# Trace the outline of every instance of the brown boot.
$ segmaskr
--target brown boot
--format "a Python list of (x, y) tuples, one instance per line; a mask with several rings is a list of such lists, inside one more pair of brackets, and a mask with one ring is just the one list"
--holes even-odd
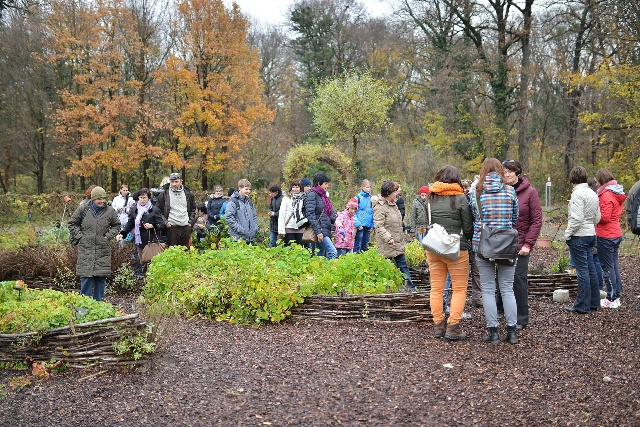
[(445, 336), (446, 324), (446, 320), (443, 319), (442, 321), (434, 325), (434, 337), (437, 338), (442, 338)]
[(455, 323), (457, 324), (448, 324), (447, 326), (445, 335), (445, 339), (456, 341), (464, 340), (466, 338), (466, 334), (462, 333), (460, 323)]

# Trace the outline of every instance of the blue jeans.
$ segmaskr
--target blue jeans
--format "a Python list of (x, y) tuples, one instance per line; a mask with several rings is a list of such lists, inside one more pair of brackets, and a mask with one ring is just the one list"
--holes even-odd
[(270, 231), (269, 247), (273, 247), (277, 246), (277, 244), (278, 232)]
[(316, 244), (318, 251), (318, 256), (325, 256), (329, 260), (337, 258), (337, 251), (330, 237), (324, 235), (323, 242), (317, 242)]
[(403, 273), (404, 279), (407, 280), (407, 284), (410, 289), (415, 289), (415, 285), (413, 283), (411, 279), (410, 273), (406, 259), (405, 254), (400, 254), (392, 259), (397, 268)]
[(92, 297), (98, 301), (102, 301), (104, 295), (106, 284), (106, 277), (81, 277), (81, 289), (80, 293), (85, 296)]
[(591, 310), (596, 310), (600, 308), (600, 297), (597, 276), (593, 259), (593, 253), (592, 249), (596, 240), (596, 236), (573, 236), (566, 242), (569, 248), (571, 258), (575, 266), (576, 270), (578, 286), (578, 291), (574, 308), (579, 311), (588, 313)]
[(342, 248), (336, 248), (337, 252), (337, 257), (340, 257), (345, 255), (348, 253), (352, 253), (353, 251), (352, 249)]
[(594, 263), (596, 271), (596, 273), (598, 281), (599, 290), (604, 290), (603, 277), (602, 267), (600, 261), (599, 256), (596, 252), (593, 256)]
[(370, 239), (371, 231), (370, 227), (363, 226), (361, 230), (357, 230), (355, 238), (354, 247), (353, 252), (360, 253), (368, 250), (368, 246)]
[(598, 256), (602, 266), (602, 273), (603, 281), (606, 287), (607, 297), (610, 301), (620, 298), (622, 285), (618, 257), (619, 248), (622, 238), (606, 238), (598, 237), (597, 240)]
[(486, 320), (487, 327), (499, 327), (497, 312), (496, 293), (496, 271), (497, 273), (497, 280), (501, 297), (507, 326), (515, 326), (517, 322), (517, 306), (513, 290), (513, 284), (516, 267), (516, 265), (510, 265), (497, 263), (480, 257), (476, 255), (476, 262), (479, 270), (482, 292), (483, 308)]

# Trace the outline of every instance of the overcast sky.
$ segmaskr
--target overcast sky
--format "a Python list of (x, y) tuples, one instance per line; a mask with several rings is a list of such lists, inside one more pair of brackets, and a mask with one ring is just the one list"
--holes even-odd
[[(277, 24), (283, 24), (286, 20), (286, 13), (290, 5), (294, 3), (294, 0), (235, 0), (240, 7), (241, 11), (253, 22), (259, 21), (264, 24), (270, 25)], [(372, 16), (378, 16), (390, 14), (391, 8), (389, 4), (389, 0), (364, 0), (363, 2), (369, 10)], [(225, 4), (231, 4), (233, 0), (224, 0)]]

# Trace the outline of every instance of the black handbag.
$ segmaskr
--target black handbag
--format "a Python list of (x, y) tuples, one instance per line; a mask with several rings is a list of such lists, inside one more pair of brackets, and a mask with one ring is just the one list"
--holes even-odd
[(480, 200), (480, 192), (476, 192), (476, 205), (480, 216), (481, 226), (480, 242), (478, 248), (477, 255), (485, 259), (509, 264), (513, 265), (517, 259), (518, 253), (518, 231), (514, 228), (500, 228), (487, 226), (484, 224)]

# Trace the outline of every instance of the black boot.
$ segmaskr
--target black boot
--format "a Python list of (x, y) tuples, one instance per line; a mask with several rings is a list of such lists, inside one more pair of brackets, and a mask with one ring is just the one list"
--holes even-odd
[(511, 325), (513, 326), (507, 326), (507, 332), (504, 341), (512, 344), (516, 344), (518, 343), (517, 330), (516, 325)]
[(498, 327), (489, 327), (488, 330), (488, 334), (484, 339), (485, 342), (488, 342), (494, 344), (499, 344), (500, 342), (498, 331)]

